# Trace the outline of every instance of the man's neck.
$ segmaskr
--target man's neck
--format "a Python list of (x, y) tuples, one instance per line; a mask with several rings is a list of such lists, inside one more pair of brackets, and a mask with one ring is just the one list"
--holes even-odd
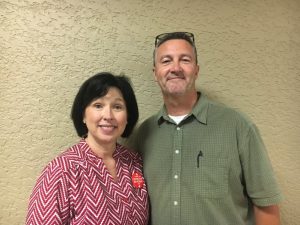
[(196, 91), (183, 95), (172, 95), (164, 96), (164, 101), (168, 114), (173, 116), (177, 116), (189, 114), (192, 110), (198, 99), (198, 95)]

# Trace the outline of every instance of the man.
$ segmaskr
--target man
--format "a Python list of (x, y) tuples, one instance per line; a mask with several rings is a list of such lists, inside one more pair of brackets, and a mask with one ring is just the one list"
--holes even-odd
[(153, 225), (194, 225), (198, 224), (207, 225), (276, 225), (280, 224), (278, 204), (282, 197), (273, 175), (272, 168), (263, 143), (256, 127), (248, 118), (231, 109), (208, 100), (204, 93), (198, 92), (195, 87), (195, 82), (198, 76), (199, 68), (197, 60), (197, 53), (194, 41), (194, 34), (185, 32), (176, 32), (157, 35), (155, 42), (153, 75), (161, 89), (164, 102), (162, 109), (155, 115), (144, 121), (136, 132), (135, 143), (134, 147), (140, 151), (143, 157), (145, 178), (147, 182), (151, 206), (151, 219)]

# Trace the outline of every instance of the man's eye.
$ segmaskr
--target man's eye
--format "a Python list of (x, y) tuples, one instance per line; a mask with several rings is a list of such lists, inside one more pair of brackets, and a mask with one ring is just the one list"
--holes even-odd
[(161, 63), (166, 64), (170, 62), (172, 60), (168, 59), (163, 59), (161, 62)]
[(191, 62), (191, 59), (189, 58), (183, 58), (182, 61), (186, 63), (189, 62)]

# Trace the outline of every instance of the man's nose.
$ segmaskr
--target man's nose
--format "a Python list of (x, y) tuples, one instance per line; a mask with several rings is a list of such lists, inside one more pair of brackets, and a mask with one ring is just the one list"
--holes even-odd
[(171, 70), (170, 68), (171, 72), (181, 72), (182, 70), (182, 68), (179, 61), (174, 61), (171, 66)]

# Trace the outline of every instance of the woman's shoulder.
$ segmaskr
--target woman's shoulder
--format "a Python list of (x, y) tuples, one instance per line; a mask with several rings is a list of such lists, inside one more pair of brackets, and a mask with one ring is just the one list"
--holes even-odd
[(59, 155), (52, 160), (49, 164), (49, 166), (54, 167), (60, 167), (63, 171), (67, 171), (75, 166), (79, 163), (83, 161), (84, 157), (84, 152), (83, 150), (84, 146), (81, 140), (80, 142), (75, 144), (72, 146), (68, 148)]

